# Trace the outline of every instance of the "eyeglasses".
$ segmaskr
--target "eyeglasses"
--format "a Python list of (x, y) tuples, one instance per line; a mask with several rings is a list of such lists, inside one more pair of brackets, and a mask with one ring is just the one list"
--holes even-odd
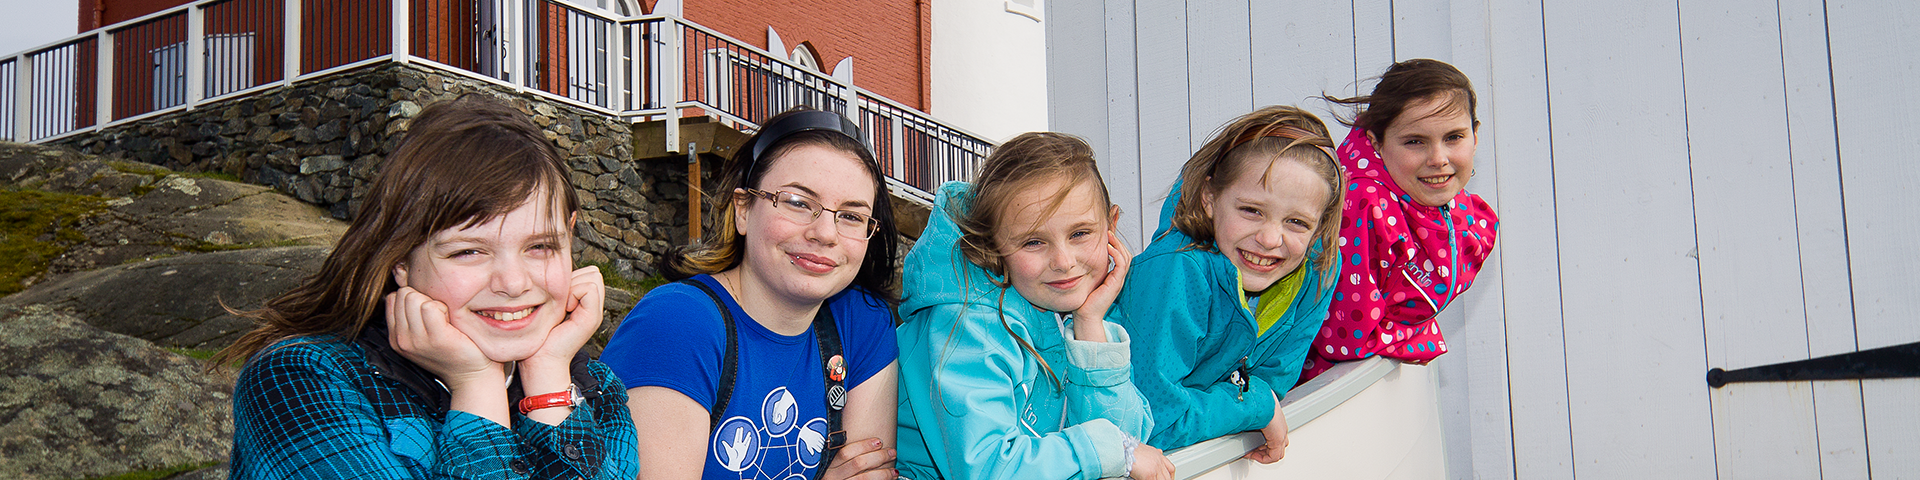
[(816, 200), (802, 195), (783, 191), (771, 192), (748, 188), (743, 190), (751, 195), (769, 200), (776, 206), (776, 211), (781, 213), (783, 218), (801, 225), (808, 225), (817, 220), (823, 211), (833, 213), (833, 222), (839, 235), (847, 238), (866, 240), (871, 238), (880, 228), (880, 222), (866, 214), (851, 211), (827, 209)]

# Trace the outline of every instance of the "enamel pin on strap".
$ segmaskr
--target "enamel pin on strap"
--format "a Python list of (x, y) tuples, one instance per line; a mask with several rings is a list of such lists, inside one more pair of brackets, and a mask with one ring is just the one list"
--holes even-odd
[(531, 396), (521, 399), (517, 406), (518, 411), (524, 415), (536, 410), (557, 407), (567, 407), (576, 406), (584, 403), (584, 398), (579, 392), (575, 385), (569, 384), (568, 388), (563, 391)]
[(1243, 357), (1240, 366), (1229, 373), (1229, 382), (1238, 387), (1239, 391), (1237, 397), (1237, 401), (1244, 401), (1244, 394), (1250, 390), (1250, 384), (1248, 377), (1249, 370), (1247, 366), (1248, 357)]

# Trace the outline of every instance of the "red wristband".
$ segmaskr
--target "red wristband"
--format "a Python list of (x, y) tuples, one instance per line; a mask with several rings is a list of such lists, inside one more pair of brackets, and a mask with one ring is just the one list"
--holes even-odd
[(547, 408), (567, 406), (576, 406), (584, 402), (584, 397), (580, 395), (576, 387), (570, 384), (567, 390), (544, 394), (525, 397), (518, 404), (518, 411), (522, 414), (527, 414), (535, 410)]

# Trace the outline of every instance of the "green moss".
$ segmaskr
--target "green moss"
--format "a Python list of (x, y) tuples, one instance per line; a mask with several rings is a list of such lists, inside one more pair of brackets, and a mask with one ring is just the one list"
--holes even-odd
[(301, 241), (297, 239), (284, 239), (270, 242), (253, 242), (233, 244), (219, 244), (195, 239), (192, 244), (177, 248), (184, 251), (195, 252), (213, 252), (276, 247), (300, 245)]
[(106, 162), (109, 167), (119, 172), (142, 175), (157, 176), (164, 175), (172, 172), (168, 169), (154, 165), (136, 162), (115, 160)]
[(606, 286), (628, 291), (637, 296), (642, 296), (648, 291), (653, 288), (667, 283), (663, 277), (656, 275), (636, 281), (628, 279), (615, 273), (615, 268), (610, 264), (603, 262), (586, 262), (582, 261), (576, 263), (582, 267), (589, 265), (598, 267), (602, 273)]
[(218, 465), (219, 461), (204, 462), (128, 472), (109, 476), (96, 477), (95, 480), (159, 480), (173, 477), (185, 473)]
[(664, 277), (657, 274), (633, 283), (633, 288), (627, 290), (637, 295), (642, 295), (654, 288), (669, 283)]
[(144, 257), (130, 258), (122, 261), (119, 265), (126, 265), (162, 259), (179, 255), (175, 254), (162, 253)]
[(178, 347), (164, 347), (168, 351), (198, 360), (205, 361), (210, 359), (219, 352), (219, 349), (209, 349)]
[(103, 209), (106, 200), (100, 197), (29, 190), (0, 190), (0, 296), (24, 290), (23, 281), (42, 274), (53, 259), (57, 258), (70, 245), (84, 240), (84, 236), (73, 228), (78, 221)]
[[(215, 348), (164, 347), (165, 350), (203, 362), (210, 363), (215, 356), (217, 356), (221, 349)], [(235, 359), (222, 366), (237, 371), (243, 367), (244, 359)], [(210, 365), (208, 371), (215, 370)]]
[(180, 173), (180, 175), (197, 178), (227, 181), (237, 183), (246, 183), (242, 178), (235, 174), (222, 171), (209, 171), (207, 172), (196, 172)]

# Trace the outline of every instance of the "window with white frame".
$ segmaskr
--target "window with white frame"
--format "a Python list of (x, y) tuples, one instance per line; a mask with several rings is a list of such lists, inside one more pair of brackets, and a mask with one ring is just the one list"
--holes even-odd
[(802, 66), (818, 71), (822, 70), (820, 63), (817, 56), (807, 43), (802, 43), (795, 47), (790, 54), (790, 59), (794, 62)]

